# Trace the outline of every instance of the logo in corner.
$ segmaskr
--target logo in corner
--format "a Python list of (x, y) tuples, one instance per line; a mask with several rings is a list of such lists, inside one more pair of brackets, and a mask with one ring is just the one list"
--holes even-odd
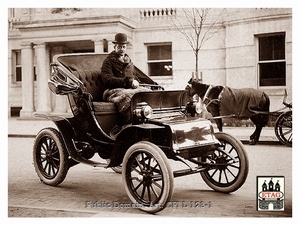
[(257, 176), (257, 210), (260, 211), (283, 211), (284, 209), (284, 187), (285, 189), (284, 182), (284, 176)]

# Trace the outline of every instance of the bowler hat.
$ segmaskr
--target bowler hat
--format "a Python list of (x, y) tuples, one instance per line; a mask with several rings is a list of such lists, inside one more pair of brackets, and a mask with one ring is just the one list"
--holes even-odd
[(111, 42), (113, 43), (116, 44), (126, 44), (128, 43), (127, 39), (127, 35), (123, 33), (118, 33), (115, 35), (115, 40)]

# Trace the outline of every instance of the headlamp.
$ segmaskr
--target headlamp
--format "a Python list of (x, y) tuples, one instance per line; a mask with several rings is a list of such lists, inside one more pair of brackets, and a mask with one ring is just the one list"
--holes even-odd
[(149, 119), (151, 118), (153, 114), (153, 109), (145, 102), (141, 102), (143, 103), (139, 103), (138, 102), (137, 107), (134, 112), (137, 118), (142, 119)]
[(153, 113), (153, 109), (148, 105), (142, 108), (142, 113), (145, 118), (150, 119), (152, 117)]

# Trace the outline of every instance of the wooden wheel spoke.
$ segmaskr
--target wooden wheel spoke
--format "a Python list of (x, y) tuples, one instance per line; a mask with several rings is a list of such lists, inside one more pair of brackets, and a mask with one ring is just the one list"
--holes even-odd
[[(151, 189), (157, 199), (159, 196), (160, 195), (156, 192), (155, 188), (151, 185), (150, 184)], [(154, 184), (154, 183), (153, 182), (153, 184)], [(160, 187), (160, 189), (161, 189), (161, 188)]]
[[(141, 182), (132, 190), (137, 191), (138, 188), (139, 190), (139, 187), (144, 183)], [(132, 177), (132, 179), (133, 179), (133, 178)], [(136, 177), (136, 179), (137, 179), (137, 178)]]
[(237, 174), (234, 174), (228, 167), (227, 170), (235, 179), (236, 175)]
[(158, 183), (154, 180), (153, 180), (152, 184), (156, 186), (161, 189), (162, 189), (162, 185)]
[(146, 187), (147, 189), (148, 199), (150, 203), (152, 198), (151, 197), (151, 193), (150, 186), (152, 185), (148, 185)]

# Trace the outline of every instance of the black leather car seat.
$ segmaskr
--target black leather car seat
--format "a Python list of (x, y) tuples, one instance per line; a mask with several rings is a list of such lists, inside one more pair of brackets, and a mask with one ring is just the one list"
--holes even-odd
[(75, 70), (77, 71), (73, 71), (73, 74), (83, 83), (86, 88), (86, 92), (90, 93), (92, 96), (92, 101), (95, 114), (96, 115), (104, 115), (108, 113), (110, 114), (117, 113), (117, 110), (115, 104), (110, 102), (104, 102), (103, 97), (104, 88), (101, 81), (99, 77), (101, 71), (97, 70)]

